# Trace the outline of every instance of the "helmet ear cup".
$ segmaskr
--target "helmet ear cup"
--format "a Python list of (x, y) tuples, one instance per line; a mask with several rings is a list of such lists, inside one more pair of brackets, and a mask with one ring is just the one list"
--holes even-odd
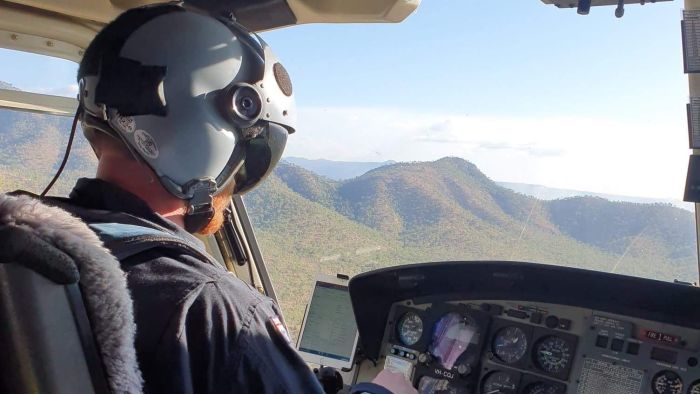
[(293, 93), (293, 89), (291, 79), (287, 71), (281, 63), (278, 62), (273, 65), (273, 73), (278, 86), (284, 95), (288, 97), (291, 97)]

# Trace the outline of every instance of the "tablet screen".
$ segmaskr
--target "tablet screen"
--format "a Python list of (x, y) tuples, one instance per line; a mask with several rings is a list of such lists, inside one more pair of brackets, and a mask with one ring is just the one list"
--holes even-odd
[(347, 286), (316, 281), (313, 293), (308, 309), (306, 321), (301, 336), (299, 351), (341, 361), (350, 362), (353, 356), (355, 349), (357, 329)]

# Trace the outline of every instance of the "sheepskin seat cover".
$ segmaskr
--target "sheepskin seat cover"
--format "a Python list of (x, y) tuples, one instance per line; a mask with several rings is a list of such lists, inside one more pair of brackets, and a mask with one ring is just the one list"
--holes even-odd
[(85, 223), (61, 209), (43, 204), (36, 199), (28, 196), (13, 196), (0, 194), (0, 226), (8, 225), (21, 227), (32, 232), (72, 257), (78, 266), (82, 296), (87, 310), (108, 381), (112, 393), (141, 393), (143, 382), (138, 366), (134, 344), (136, 326), (134, 322), (131, 298), (127, 289), (125, 275), (118, 262), (103, 245), (99, 238)]

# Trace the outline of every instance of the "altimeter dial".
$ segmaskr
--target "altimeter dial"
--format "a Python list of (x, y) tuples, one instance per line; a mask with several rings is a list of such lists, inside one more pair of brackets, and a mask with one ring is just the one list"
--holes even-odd
[(421, 338), (423, 331), (423, 320), (416, 312), (406, 312), (400, 319), (398, 323), (398, 335), (399, 339), (403, 345), (410, 346), (415, 345)]
[(528, 343), (526, 333), (521, 329), (514, 326), (509, 326), (499, 330), (493, 340), (492, 349), (495, 356), (501, 361), (508, 364), (512, 364), (521, 360), (526, 355)]
[(537, 367), (546, 372), (552, 374), (560, 374), (568, 367), (572, 355), (569, 343), (563, 339), (557, 336), (548, 336), (539, 341), (535, 347), (534, 354), (534, 360)]
[(500, 371), (495, 371), (486, 376), (482, 384), (482, 394), (515, 394), (517, 391), (517, 378), (508, 372)]

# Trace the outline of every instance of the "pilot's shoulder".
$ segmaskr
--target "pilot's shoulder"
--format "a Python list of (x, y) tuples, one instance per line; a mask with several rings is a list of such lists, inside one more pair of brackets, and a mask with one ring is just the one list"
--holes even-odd
[(262, 294), (254, 288), (229, 272), (225, 272), (210, 279), (204, 283), (194, 292), (195, 298), (192, 302), (206, 305), (209, 309), (224, 310), (230, 314), (235, 314), (241, 321), (244, 325), (249, 324), (254, 315), (261, 316), (272, 316), (277, 314), (278, 310), (277, 306), (272, 299)]

